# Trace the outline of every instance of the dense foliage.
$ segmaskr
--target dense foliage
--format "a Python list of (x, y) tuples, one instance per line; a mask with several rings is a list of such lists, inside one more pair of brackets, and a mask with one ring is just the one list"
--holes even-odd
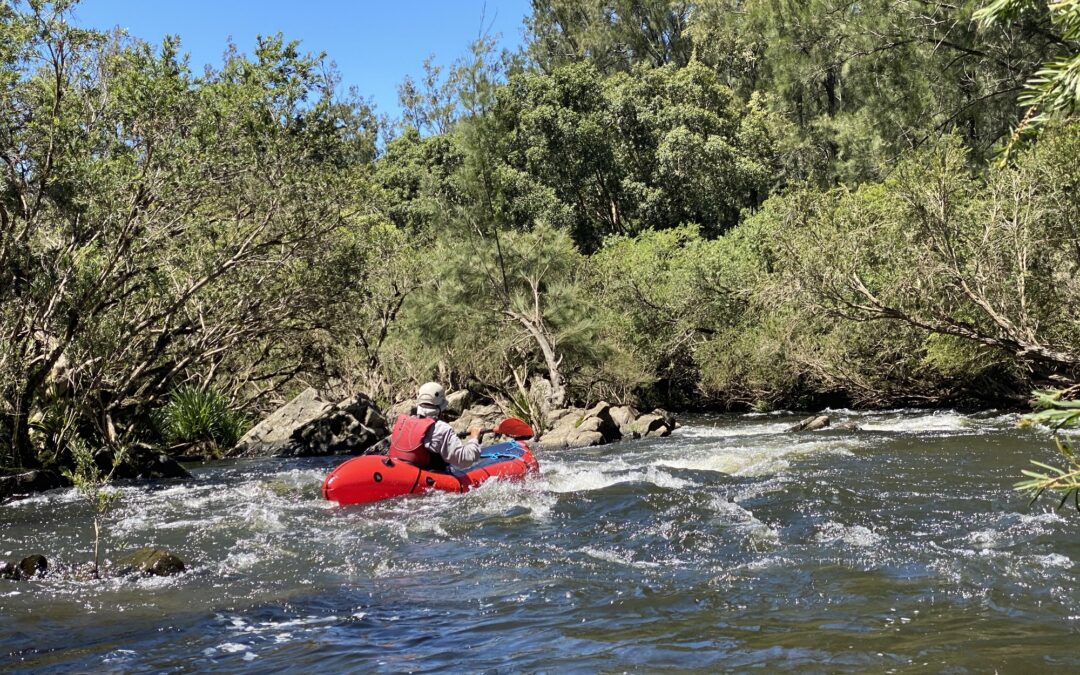
[(866, 4), (740, 0), (534, 0), (527, 44), (520, 54), (495, 54), (485, 39), (450, 69), (433, 66), (401, 86), (402, 119), (386, 127), (364, 103), (342, 98), (327, 60), (279, 37), (260, 37), (250, 56), (232, 46), (219, 69), (192, 74), (176, 38), (152, 46), (129, 36), (81, 30), (68, 23), (69, 3), (33, 1), (0, 6), (0, 470), (72, 460), (72, 446), (118, 452), (131, 445), (206, 441), (227, 446), (247, 420), (308, 384), (334, 395), (364, 391), (389, 404), (431, 377), (493, 397), (541, 424), (548, 408), (603, 398), (642, 405), (755, 408), (1021, 401), (1035, 385), (1075, 382), (1080, 361), (1076, 315), (1080, 242), (1080, 127), (1075, 122), (1076, 3), (996, 2), (977, 16), (973, 6), (908, 1)]

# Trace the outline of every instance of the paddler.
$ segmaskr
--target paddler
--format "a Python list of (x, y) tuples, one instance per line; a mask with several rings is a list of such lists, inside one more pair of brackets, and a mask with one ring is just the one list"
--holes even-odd
[(427, 470), (446, 471), (449, 465), (458, 468), (468, 467), (480, 457), (480, 447), (481, 427), (473, 425), (469, 428), (466, 441), (462, 442), (449, 424), (440, 418), (448, 406), (444, 389), (439, 383), (429, 382), (419, 387), (415, 415), (399, 415), (391, 431), (389, 458), (406, 462)]

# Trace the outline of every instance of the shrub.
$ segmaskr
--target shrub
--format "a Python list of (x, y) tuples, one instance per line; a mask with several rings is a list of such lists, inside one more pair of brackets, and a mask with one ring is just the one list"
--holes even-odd
[(202, 389), (189, 385), (177, 389), (171, 394), (169, 403), (161, 410), (160, 427), (165, 440), (170, 443), (208, 443), (217, 447), (227, 448), (235, 445), (246, 429), (247, 423), (241, 414), (230, 407), (229, 402), (221, 393), (212, 388)]

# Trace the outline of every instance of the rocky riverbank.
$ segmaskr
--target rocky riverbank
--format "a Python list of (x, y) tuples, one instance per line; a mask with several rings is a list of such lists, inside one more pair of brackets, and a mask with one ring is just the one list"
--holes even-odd
[[(405, 401), (390, 407), (385, 414), (365, 394), (358, 394), (335, 403), (325, 400), (313, 389), (308, 389), (253, 427), (227, 455), (231, 457), (285, 456), (317, 456), (335, 454), (360, 454), (384, 450), (392, 420), (411, 411), (413, 402)], [(660, 409), (643, 413), (630, 406), (612, 406), (604, 401), (587, 408), (575, 407), (550, 411), (535, 441), (542, 449), (580, 448), (606, 444), (621, 440), (668, 436), (677, 426), (675, 415)], [(493, 402), (482, 402), (465, 390), (448, 394), (449, 408), (446, 415), (455, 430), (463, 434), (472, 425), (491, 428), (509, 415), (507, 409)]]

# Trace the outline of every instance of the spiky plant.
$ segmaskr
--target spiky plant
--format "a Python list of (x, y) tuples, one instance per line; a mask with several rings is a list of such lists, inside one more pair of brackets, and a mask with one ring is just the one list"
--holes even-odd
[(1080, 511), (1080, 463), (1070, 443), (1060, 435), (1060, 429), (1080, 424), (1080, 400), (1074, 400), (1080, 393), (1080, 385), (1064, 390), (1035, 393), (1035, 405), (1039, 410), (1024, 417), (1021, 421), (1021, 427), (1040, 425), (1052, 428), (1055, 445), (1066, 461), (1066, 466), (1062, 468), (1031, 460), (1040, 471), (1022, 470), (1027, 479), (1014, 484), (1017, 490), (1032, 494), (1032, 504), (1047, 490), (1062, 494), (1058, 509), (1065, 505), (1071, 496), (1078, 511)]

